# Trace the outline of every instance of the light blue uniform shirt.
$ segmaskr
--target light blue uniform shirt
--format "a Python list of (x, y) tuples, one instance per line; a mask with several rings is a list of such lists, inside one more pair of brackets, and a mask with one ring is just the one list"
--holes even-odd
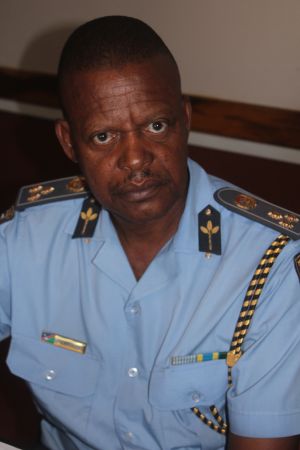
[[(190, 162), (190, 185), (186, 205), (177, 233), (157, 255), (140, 280), (136, 280), (119, 241), (107, 211), (103, 210), (91, 241), (71, 238), (81, 210), (82, 199), (64, 201), (28, 208), (0, 227), (0, 336), (12, 334), (12, 342), (8, 358), (9, 369), (29, 383), (38, 406), (43, 414), (43, 443), (53, 450), (122, 450), (191, 450), (223, 450), (225, 438), (201, 422), (190, 409), (195, 406), (208, 415), (208, 407), (214, 403), (223, 413), (226, 395), (231, 430), (236, 434), (257, 437), (287, 436), (300, 433), (300, 314), (299, 281), (292, 258), (300, 251), (299, 242), (290, 242), (279, 256), (267, 280), (244, 345), (245, 352), (233, 369), (233, 385), (227, 393), (227, 369), (225, 360), (177, 365), (171, 365), (171, 357), (228, 351), (241, 306), (249, 283), (264, 252), (279, 233), (224, 208), (214, 201), (213, 194), (224, 182), (209, 176), (194, 163)], [(221, 213), (222, 254), (207, 258), (198, 249), (198, 213), (209, 204)], [(76, 353), (41, 341), (43, 330), (88, 343), (85, 354)]]

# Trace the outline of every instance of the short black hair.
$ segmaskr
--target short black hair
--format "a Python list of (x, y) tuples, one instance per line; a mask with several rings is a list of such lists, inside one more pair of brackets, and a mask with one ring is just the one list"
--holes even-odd
[(114, 68), (130, 63), (142, 62), (149, 58), (159, 55), (165, 55), (174, 63), (178, 72), (178, 70), (176, 62), (172, 54), (163, 41), (151, 27), (142, 21), (131, 17), (115, 15), (97, 18), (86, 23), (77, 28), (70, 36), (66, 42), (61, 55), (58, 68), (58, 77), (60, 84), (65, 75), (74, 71), (79, 71), (111, 67)]

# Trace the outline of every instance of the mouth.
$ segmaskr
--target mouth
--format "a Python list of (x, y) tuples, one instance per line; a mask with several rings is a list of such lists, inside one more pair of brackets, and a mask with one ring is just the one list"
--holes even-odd
[(136, 177), (130, 181), (127, 185), (116, 191), (115, 194), (120, 197), (129, 202), (140, 202), (148, 200), (155, 196), (163, 185), (167, 184), (157, 180), (152, 179), (138, 178)]

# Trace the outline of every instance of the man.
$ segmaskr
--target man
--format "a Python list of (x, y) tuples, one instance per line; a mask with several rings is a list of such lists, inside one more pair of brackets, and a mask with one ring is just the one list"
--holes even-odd
[(116, 450), (123, 449), (156, 450), (220, 449), (241, 450), (296, 450), (300, 431), (299, 342), (299, 243), (299, 217), (238, 190), (226, 183), (208, 175), (196, 164), (187, 160), (187, 142), (191, 113), (189, 101), (181, 93), (178, 68), (167, 47), (149, 27), (136, 19), (116, 16), (97, 19), (78, 28), (65, 44), (59, 67), (59, 79), (64, 118), (56, 123), (56, 134), (67, 156), (78, 163), (84, 177), (50, 182), (22, 189), (16, 204), (18, 212), (4, 217), (1, 229), (0, 265), (1, 336), (13, 335), (8, 361), (11, 370), (28, 381), (43, 417), (43, 444), (52, 450)]

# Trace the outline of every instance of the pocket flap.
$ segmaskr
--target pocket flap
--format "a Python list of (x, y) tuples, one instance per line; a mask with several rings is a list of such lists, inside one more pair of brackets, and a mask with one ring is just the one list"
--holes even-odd
[(50, 344), (22, 336), (12, 338), (11, 344), (7, 360), (11, 372), (31, 383), (37, 384), (48, 389), (74, 396), (81, 397), (90, 395), (94, 392), (99, 375), (100, 362), (84, 354), (81, 354), (54, 346)]
[(225, 396), (228, 384), (227, 371), (227, 366), (224, 360), (211, 361), (182, 366), (170, 367), (163, 369), (154, 369), (150, 383), (149, 399), (151, 404), (161, 410), (178, 410), (201, 405), (206, 406), (217, 404), (219, 399)]

